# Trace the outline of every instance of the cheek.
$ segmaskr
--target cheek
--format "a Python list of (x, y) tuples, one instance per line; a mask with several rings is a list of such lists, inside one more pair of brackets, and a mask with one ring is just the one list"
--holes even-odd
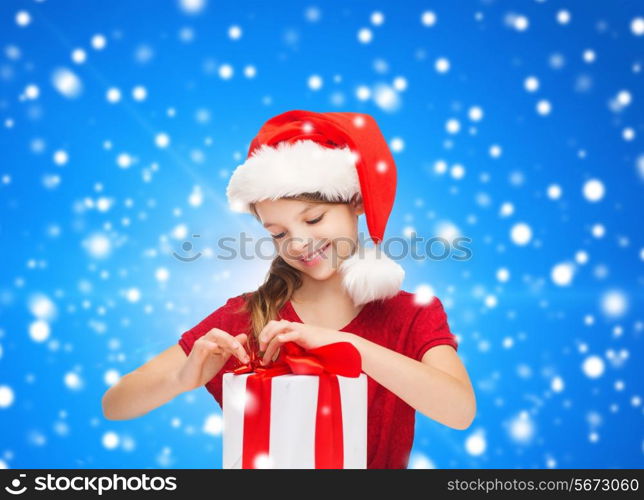
[[(287, 249), (285, 244), (281, 240), (277, 239), (273, 239), (273, 244), (274, 252), (272, 258), (279, 256), (283, 258), (287, 259)], [(263, 256), (267, 255), (268, 249), (261, 248), (260, 253)]]
[(277, 253), (284, 259), (288, 261), (293, 259), (292, 251), (288, 245), (287, 241), (281, 242), (277, 241), (276, 244), (276, 253)]
[(357, 221), (350, 217), (342, 213), (328, 219), (329, 220), (319, 229), (323, 229), (324, 233), (328, 238), (334, 238), (355, 239), (357, 231)]
[(345, 237), (346, 238), (341, 238), (335, 241), (335, 248), (337, 255), (340, 259), (345, 259), (351, 256), (353, 253), (356, 245), (355, 241), (349, 238)]
[(333, 239), (334, 246), (338, 257), (341, 259), (346, 259), (352, 255), (357, 245), (357, 237), (355, 228), (348, 226), (347, 225), (341, 233), (337, 234)]
[(340, 259), (345, 259), (352, 255), (357, 244), (357, 227), (349, 221), (343, 220), (341, 224), (336, 225), (336, 229), (333, 235), (328, 238), (333, 240), (334, 247), (337, 255)]

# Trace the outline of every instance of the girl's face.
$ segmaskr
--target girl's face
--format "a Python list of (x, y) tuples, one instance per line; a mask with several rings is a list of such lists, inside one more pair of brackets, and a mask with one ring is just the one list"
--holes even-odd
[(255, 209), (263, 225), (269, 232), (275, 243), (277, 252), (289, 265), (318, 280), (325, 280), (335, 273), (342, 261), (352, 255), (357, 243), (358, 215), (364, 213), (362, 201), (358, 200), (349, 204), (341, 203), (319, 203), (281, 198), (276, 200), (264, 200), (255, 204)]

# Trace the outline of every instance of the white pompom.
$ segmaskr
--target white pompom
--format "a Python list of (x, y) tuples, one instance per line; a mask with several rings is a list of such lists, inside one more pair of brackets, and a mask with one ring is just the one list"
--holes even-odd
[(402, 284), (405, 274), (404, 269), (398, 264), (388, 257), (380, 247), (370, 247), (360, 246), (353, 255), (341, 263), (339, 270), (343, 276), (342, 281), (345, 288), (353, 300), (354, 304), (358, 306), (374, 300), (389, 298), (397, 294)]

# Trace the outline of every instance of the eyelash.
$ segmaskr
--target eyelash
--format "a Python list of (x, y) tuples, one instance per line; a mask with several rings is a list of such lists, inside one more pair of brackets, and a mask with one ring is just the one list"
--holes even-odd
[[(317, 223), (321, 221), (324, 216), (324, 213), (317, 218), (309, 221), (306, 221), (307, 224), (312, 225)], [(272, 236), (274, 239), (278, 239), (282, 238), (285, 234), (285, 232), (284, 232), (277, 235), (272, 235)]]

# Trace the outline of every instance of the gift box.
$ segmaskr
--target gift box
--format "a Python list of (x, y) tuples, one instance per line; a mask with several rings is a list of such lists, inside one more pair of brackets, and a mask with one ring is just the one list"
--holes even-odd
[(282, 346), (278, 360), (264, 368), (251, 353), (251, 362), (223, 374), (223, 468), (353, 468), (366, 468), (367, 450), (367, 375), (361, 372), (360, 354), (350, 342), (338, 342), (307, 351), (290, 341)]

